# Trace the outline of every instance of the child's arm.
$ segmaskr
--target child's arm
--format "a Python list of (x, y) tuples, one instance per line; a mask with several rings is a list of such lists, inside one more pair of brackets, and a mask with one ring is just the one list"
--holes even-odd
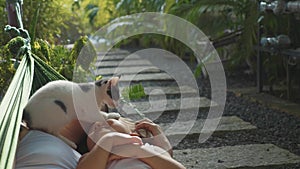
[(112, 153), (118, 154), (117, 155), (119, 156), (136, 158), (142, 161), (147, 164), (153, 169), (164, 169), (168, 168), (177, 169), (185, 169), (185, 167), (170, 156), (166, 151), (159, 147), (155, 146), (149, 146), (141, 145), (143, 146), (137, 145), (132, 144), (130, 145), (125, 145), (114, 147)]
[(101, 138), (100, 139), (90, 152), (87, 153), (81, 157), (77, 165), (76, 169), (105, 169), (112, 149), (115, 146), (121, 145), (125, 145), (125, 146), (133, 144), (139, 145), (143, 144), (140, 138), (135, 136), (131, 136), (127, 134), (113, 132), (105, 135)]

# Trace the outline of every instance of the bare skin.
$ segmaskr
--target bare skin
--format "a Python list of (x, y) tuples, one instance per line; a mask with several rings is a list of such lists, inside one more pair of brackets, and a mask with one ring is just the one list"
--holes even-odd
[(61, 129), (59, 133), (63, 136), (69, 140), (73, 142), (77, 145), (81, 142), (85, 135), (86, 135), (85, 132), (82, 127), (79, 121), (80, 120), (74, 119), (76, 120), (73, 120), (63, 128)]
[[(155, 139), (151, 140), (155, 148), (143, 145), (143, 141), (140, 137), (136, 136), (136, 133), (132, 133), (129, 128), (120, 121), (115, 119), (109, 119), (104, 123), (96, 122), (93, 126), (89, 133), (90, 140), (88, 140), (88, 147), (90, 148), (90, 152), (83, 155), (78, 164), (77, 169), (82, 169), (86, 168), (93, 169), (105, 169), (108, 162), (112, 160), (126, 158), (136, 158), (140, 160), (148, 165), (154, 169), (163, 169), (167, 168), (178, 169), (184, 169), (185, 167), (181, 164), (172, 158), (169, 153), (165, 153), (172, 147), (165, 136), (159, 136), (163, 135), (160, 127), (148, 119), (143, 120), (136, 123), (136, 129), (145, 128), (151, 132)], [(98, 140), (96, 145), (92, 140)]]
[(151, 121), (152, 120), (147, 119), (143, 119), (143, 120), (136, 122), (136, 130), (143, 129), (145, 129), (151, 132), (154, 137), (151, 139), (145, 138), (144, 140), (149, 143), (153, 145), (155, 145), (162, 148), (163, 149), (169, 152), (170, 155), (173, 156), (172, 146), (171, 145), (167, 138), (163, 133), (162, 130), (159, 125), (156, 124)]

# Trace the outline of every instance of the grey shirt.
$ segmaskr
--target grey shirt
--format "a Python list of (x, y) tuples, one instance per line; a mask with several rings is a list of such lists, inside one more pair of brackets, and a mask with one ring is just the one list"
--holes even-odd
[(17, 148), (16, 157), (16, 169), (75, 169), (78, 161), (81, 155), (64, 142), (58, 138), (52, 135), (40, 131), (34, 130), (30, 130), (19, 143)]

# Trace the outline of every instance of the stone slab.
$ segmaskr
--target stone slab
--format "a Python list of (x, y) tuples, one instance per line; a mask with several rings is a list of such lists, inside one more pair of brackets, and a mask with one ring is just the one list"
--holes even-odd
[(194, 88), (187, 86), (181, 86), (179, 87), (172, 86), (168, 87), (145, 87), (144, 90), (146, 95), (156, 95), (173, 94), (196, 94), (197, 92)]
[(105, 68), (100, 68), (95, 71), (97, 75), (98, 74), (104, 76), (120, 75), (127, 74), (147, 73), (159, 73), (160, 71), (157, 67), (151, 66), (131, 66), (129, 67), (123, 67)]
[(281, 165), (288, 164), (300, 163), (300, 157), (284, 149), (278, 147), (272, 144), (251, 144), (249, 145), (225, 146), (225, 147), (197, 149), (174, 150), (174, 158), (177, 159), (188, 168), (207, 169), (220, 169), (255, 168), (270, 168)]
[(143, 59), (140, 59), (136, 60), (131, 60), (115, 61), (106, 61), (96, 62), (94, 66), (98, 68), (113, 67), (119, 67), (136, 66), (152, 66), (153, 64), (147, 60)]
[(168, 75), (169, 74), (163, 73), (153, 73), (149, 74), (145, 74), (129, 75), (125, 75), (121, 76), (120, 81), (121, 82), (133, 82), (150, 81), (173, 81), (173, 78)]
[[(129, 58), (127, 59), (139, 59), (140, 57), (138, 55), (130, 54), (130, 52), (126, 50), (118, 50), (114, 51), (106, 53), (102, 52), (98, 52), (98, 56), (97, 61), (115, 61), (122, 60), (127, 57)], [(131, 57), (128, 57), (129, 56)]]
[[(197, 90), (191, 87), (187, 86), (183, 86), (179, 87), (175, 86), (155, 86), (151, 87), (144, 87), (144, 91), (147, 96), (158, 96), (173, 95), (180, 94), (185, 96), (188, 95), (192, 95), (196, 96), (197, 92)], [(122, 91), (124, 88), (125, 87), (120, 87), (120, 91)]]
[(217, 106), (217, 103), (214, 102), (205, 97), (200, 97), (195, 98), (191, 97), (191, 98), (176, 99), (162, 100), (157, 100), (137, 102), (130, 102), (131, 105), (125, 104), (123, 106), (123, 111), (125, 111), (128, 115), (137, 113), (132, 110), (132, 106), (137, 109), (144, 114), (157, 113), (168, 112), (172, 111), (185, 110), (189, 110), (208, 107), (213, 106)]
[[(218, 119), (201, 119), (186, 121), (177, 121), (173, 123), (161, 123), (159, 124), (164, 131), (167, 136), (171, 138), (172, 137), (183, 136), (187, 135), (187, 131), (189, 131), (188, 134), (196, 134), (212, 132), (228, 132), (233, 131), (248, 130), (257, 129), (257, 127), (248, 122), (246, 122), (236, 116), (224, 116)], [(204, 124), (205, 122), (209, 123), (211, 122), (215, 122), (214, 120), (220, 121), (219, 122), (216, 128), (211, 128), (203, 129)]]

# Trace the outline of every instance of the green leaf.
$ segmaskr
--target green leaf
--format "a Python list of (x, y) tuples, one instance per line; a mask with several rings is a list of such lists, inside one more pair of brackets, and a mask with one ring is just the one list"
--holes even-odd
[(146, 96), (146, 94), (145, 94), (143, 86), (140, 84), (135, 85), (129, 86), (123, 89), (122, 94), (123, 98), (127, 100), (135, 100), (140, 99)]
[(204, 65), (201, 61), (199, 64), (198, 63), (194, 72), (194, 75), (196, 78), (201, 76), (202, 72), (204, 68)]

